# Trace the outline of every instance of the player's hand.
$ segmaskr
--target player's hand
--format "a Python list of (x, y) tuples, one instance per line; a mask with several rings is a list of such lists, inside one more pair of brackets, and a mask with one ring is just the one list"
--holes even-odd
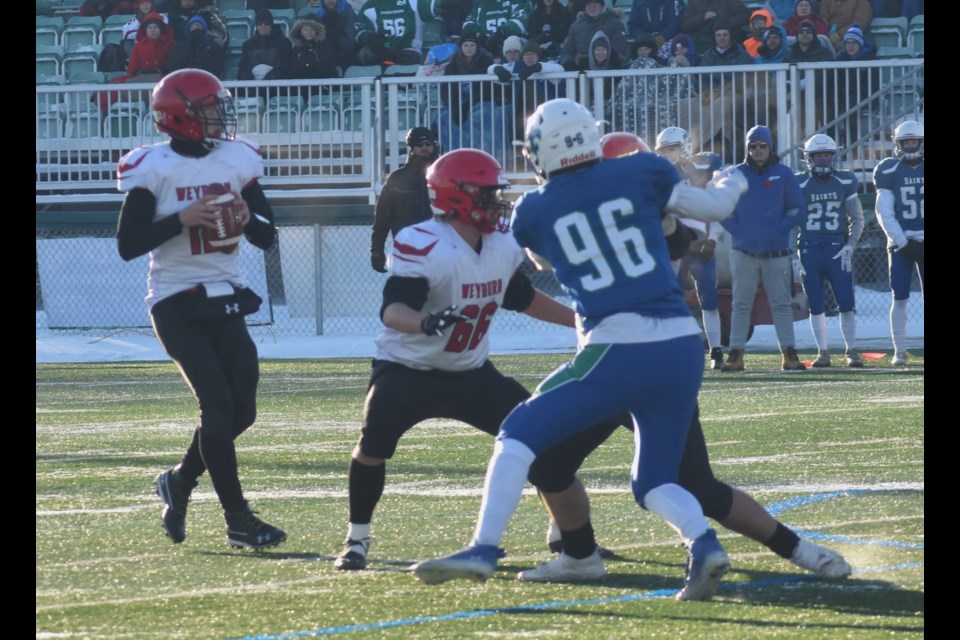
[(716, 188), (723, 188), (730, 184), (735, 185), (741, 194), (746, 192), (749, 187), (747, 180), (743, 173), (734, 166), (729, 166), (715, 173), (709, 184)]
[(231, 193), (235, 199), (234, 207), (235, 215), (237, 215), (242, 227), (247, 225), (251, 217), (251, 212), (246, 202), (238, 191), (231, 191)]
[(906, 245), (898, 249), (898, 253), (903, 257), (908, 260), (916, 262), (924, 262), (924, 246), (923, 242), (911, 238), (908, 240)]
[(716, 241), (712, 239), (705, 239), (701, 245), (699, 255), (700, 259), (706, 262), (710, 260), (714, 257), (716, 245)]
[(209, 203), (220, 196), (217, 194), (209, 194), (193, 202), (187, 207), (180, 211), (178, 215), (181, 223), (184, 227), (206, 227), (212, 229), (216, 229), (215, 216), (220, 207)]
[(852, 256), (854, 248), (846, 244), (832, 259), (840, 259), (841, 271), (852, 272)]
[(801, 260), (798, 258), (794, 258), (792, 261), (792, 266), (793, 276), (794, 282), (798, 284), (802, 284), (802, 280), (806, 273)]
[(386, 264), (386, 257), (384, 251), (380, 250), (371, 250), (371, 265), (374, 270), (380, 273), (387, 273)]
[(421, 331), (428, 336), (442, 336), (444, 331), (449, 327), (460, 322), (468, 321), (467, 317), (455, 313), (457, 307), (452, 305), (435, 314), (428, 313), (421, 321)]

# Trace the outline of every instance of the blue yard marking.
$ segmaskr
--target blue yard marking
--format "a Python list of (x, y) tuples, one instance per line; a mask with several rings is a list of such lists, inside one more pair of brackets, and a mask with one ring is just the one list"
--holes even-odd
[[(591, 606), (675, 597), (676, 589), (660, 589), (652, 591), (609, 597), (579, 600), (547, 602), (506, 608), (463, 611), (437, 616), (423, 616), (393, 620), (332, 627), (281, 634), (267, 634), (243, 637), (235, 640), (287, 640), (334, 635), (359, 631), (368, 631), (505, 614), (539, 611), (580, 606)], [(765, 507), (774, 516), (787, 510), (827, 500), (869, 493), (879, 493), (883, 490), (853, 490), (816, 494), (787, 500)], [(815, 574), (801, 575), (787, 575), (738, 583), (723, 583), (717, 588), (721, 591), (734, 591), (820, 580)], [(874, 540), (803, 531), (805, 538), (848, 543), (922, 549), (924, 543), (916, 543)], [(854, 574), (859, 575), (923, 568), (924, 562), (913, 562), (901, 564), (854, 569)]]

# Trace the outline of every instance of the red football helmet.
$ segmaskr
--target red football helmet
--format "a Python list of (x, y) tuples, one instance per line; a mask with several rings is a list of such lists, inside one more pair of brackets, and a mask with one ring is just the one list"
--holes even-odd
[(198, 69), (183, 69), (164, 76), (152, 90), (152, 109), (154, 122), (158, 130), (182, 141), (197, 141), (232, 140), (236, 135), (237, 119), (232, 96), (217, 77), (206, 71)]
[(473, 149), (459, 149), (442, 155), (427, 171), (426, 178), (433, 212), (447, 219), (456, 218), (475, 226), (483, 233), (490, 233), (495, 230), (505, 232), (509, 230), (512, 204), (502, 198), (501, 190), (509, 187), (509, 183), (496, 159), (484, 151)]
[(600, 142), (603, 154), (606, 159), (612, 159), (634, 154), (640, 152), (650, 152), (651, 150), (641, 137), (630, 133), (620, 132), (612, 132), (604, 135), (600, 140)]

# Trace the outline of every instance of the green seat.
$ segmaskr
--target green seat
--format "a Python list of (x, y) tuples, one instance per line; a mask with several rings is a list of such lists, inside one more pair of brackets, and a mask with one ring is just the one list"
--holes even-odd
[(129, 21), (135, 17), (131, 14), (128, 15), (118, 14), (109, 16), (105, 19), (100, 32), (100, 44), (121, 43), (123, 36), (123, 29)]
[(913, 50), (916, 56), (921, 57), (924, 55), (924, 15), (922, 14), (914, 17), (910, 22), (907, 31), (907, 46)]
[(335, 130), (339, 130), (339, 113), (337, 109), (327, 106), (317, 106), (306, 109), (302, 116), (302, 130), (305, 132), (319, 132)]
[(65, 25), (63, 18), (58, 16), (46, 16), (38, 15), (36, 18), (36, 37), (35, 44), (38, 46), (56, 46), (61, 44), (61, 34)]
[(364, 131), (363, 114), (364, 108), (368, 112), (372, 121), (375, 112), (368, 106), (358, 105), (343, 109), (342, 115), (343, 131)]
[(274, 18), (274, 22), (276, 27), (281, 29), (284, 36), (289, 37), (290, 30), (292, 27), (296, 19), (296, 15), (293, 9), (272, 9), (271, 12)]
[(877, 59), (911, 59), (915, 57), (913, 50), (907, 47), (901, 47), (879, 47), (877, 50)]
[(239, 50), (243, 43), (253, 35), (255, 16), (256, 12), (245, 10), (222, 10), (225, 21), (225, 26), (229, 35), (229, 46), (233, 49)]
[(67, 20), (61, 35), (61, 41), (67, 51), (74, 49), (79, 46), (90, 45), (96, 45), (100, 43), (100, 39), (99, 35), (104, 21), (98, 16), (73, 16)]
[(378, 77), (381, 76), (383, 71), (380, 65), (353, 65), (344, 70), (343, 75), (344, 78)]
[(299, 132), (300, 118), (300, 111), (294, 108), (277, 107), (275, 108), (269, 108), (264, 115), (262, 132), (266, 134), (285, 133), (287, 134)]
[(415, 76), (419, 71), (421, 65), (403, 65), (395, 64), (393, 65), (387, 65), (384, 71), (383, 75), (388, 76)]
[(268, 103), (268, 109), (296, 109), (298, 112), (303, 110), (305, 101), (303, 97), (299, 95), (290, 95), (286, 96), (277, 96), (271, 97)]
[(908, 22), (905, 17), (898, 17), (894, 18), (874, 18), (871, 22), (869, 31), (876, 47), (901, 47), (905, 45), (907, 32)]
[(58, 75), (63, 73), (63, 58), (64, 52), (63, 47), (59, 45), (53, 46), (37, 46), (36, 51), (36, 75)]
[(70, 79), (74, 74), (97, 71), (100, 54), (102, 50), (102, 46), (97, 44), (89, 45), (79, 45), (67, 50), (63, 57), (62, 65), (64, 74)]

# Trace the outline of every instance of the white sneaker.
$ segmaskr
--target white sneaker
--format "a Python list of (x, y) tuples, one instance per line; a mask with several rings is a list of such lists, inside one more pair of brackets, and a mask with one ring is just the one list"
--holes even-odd
[(791, 556), (790, 561), (802, 568), (815, 573), (824, 578), (831, 579), (842, 579), (848, 577), (852, 572), (852, 568), (840, 554), (828, 548), (812, 543), (802, 538)]
[(906, 354), (902, 352), (893, 354), (891, 361), (892, 366), (903, 367), (907, 366)]
[(568, 582), (600, 579), (608, 574), (598, 552), (594, 550), (593, 554), (583, 559), (575, 559), (564, 553), (532, 570), (525, 571), (518, 573), (518, 580), (536, 582)]

